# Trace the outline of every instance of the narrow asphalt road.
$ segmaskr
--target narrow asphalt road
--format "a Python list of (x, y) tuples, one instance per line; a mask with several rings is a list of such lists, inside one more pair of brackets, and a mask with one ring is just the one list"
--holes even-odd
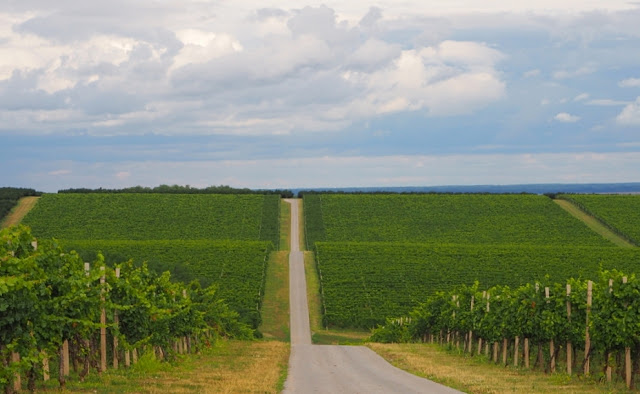
[(291, 349), (288, 377), (285, 383), (284, 393), (418, 393), (459, 393), (458, 391), (416, 376), (394, 367), (370, 349), (362, 346), (344, 346), (312, 345), (311, 341), (303, 254), (299, 248), (298, 200), (290, 199), (286, 200), (291, 206), (291, 250), (289, 263), (290, 283), (290, 315)]

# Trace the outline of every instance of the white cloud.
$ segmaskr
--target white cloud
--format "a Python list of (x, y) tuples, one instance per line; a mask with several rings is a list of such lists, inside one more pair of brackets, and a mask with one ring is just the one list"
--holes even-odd
[(617, 84), (621, 87), (640, 87), (640, 78), (630, 78), (621, 81)]
[(640, 125), (640, 97), (638, 97), (635, 102), (628, 104), (616, 118), (616, 122), (621, 125), (628, 126), (636, 126)]
[(592, 100), (591, 100), (586, 103), (587, 105), (602, 106), (617, 106), (628, 105), (629, 103), (628, 101), (624, 101), (609, 99), (594, 99)]
[(553, 73), (553, 77), (558, 80), (574, 78), (588, 75), (593, 73), (598, 70), (592, 65), (586, 65), (574, 70), (559, 70)]
[[(51, 191), (71, 187), (121, 187), (137, 185), (154, 186), (161, 184), (189, 184), (197, 187), (224, 184), (236, 187), (265, 188), (404, 186), (553, 183), (637, 182), (637, 170), (640, 166), (640, 152), (614, 153), (581, 152), (577, 153), (478, 154), (427, 155), (355, 156), (328, 156), (303, 158), (170, 162), (156, 161), (88, 164), (79, 162), (66, 163), (74, 170), (68, 177), (52, 179), (48, 174), (30, 174), (27, 178), (31, 186), (40, 190)], [(132, 175), (124, 179), (109, 176), (113, 170)]]
[(539, 76), (541, 73), (542, 72), (538, 69), (531, 69), (533, 70), (529, 70), (523, 73), (523, 77), (526, 78), (530, 78)]
[(573, 115), (570, 114), (565, 112), (561, 112), (554, 116), (554, 119), (560, 122), (565, 123), (574, 123), (581, 119), (580, 118), (579, 116)]
[(572, 100), (577, 101), (583, 101), (589, 98), (591, 96), (587, 93), (582, 93), (578, 95)]
[(48, 175), (55, 176), (68, 175), (72, 173), (72, 171), (71, 170), (61, 169), (62, 170), (57, 170), (48, 172)]

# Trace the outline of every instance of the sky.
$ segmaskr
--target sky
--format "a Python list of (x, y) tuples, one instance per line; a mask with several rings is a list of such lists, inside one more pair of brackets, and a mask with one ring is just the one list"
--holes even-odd
[(173, 184), (201, 187), (216, 185), (256, 188), (415, 186), (498, 184), (640, 182), (640, 23), (640, 2), (613, 0), (549, 0), (527, 1), (477, 0), (327, 1), (320, 3), (304, 1), (112, 0), (108, 2), (80, 0), (7, 0), (0, 2), (0, 168), (0, 186), (30, 187), (49, 192), (72, 187), (119, 187)]

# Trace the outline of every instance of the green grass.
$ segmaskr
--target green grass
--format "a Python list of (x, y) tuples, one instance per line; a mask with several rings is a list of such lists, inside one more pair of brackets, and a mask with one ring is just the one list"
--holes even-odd
[(280, 251), (271, 253), (265, 281), (265, 292), (263, 300), (261, 313), (262, 317), (262, 323), (259, 329), (263, 334), (265, 338), (274, 339), (287, 342), (290, 340), (289, 317), (289, 270), (288, 263), (289, 253), (286, 251)]
[(592, 230), (611, 242), (620, 247), (627, 248), (633, 248), (637, 246), (613, 231), (599, 220), (595, 218), (570, 201), (566, 200), (554, 200), (558, 205), (577, 218), (581, 220)]
[(586, 212), (599, 220), (611, 229), (635, 245), (640, 247), (640, 195), (579, 195), (564, 195), (560, 198), (565, 198), (575, 203)]
[(280, 235), (279, 250), (289, 250), (290, 248), (291, 217), (291, 206), (282, 199), (280, 202), (280, 229), (279, 233)]

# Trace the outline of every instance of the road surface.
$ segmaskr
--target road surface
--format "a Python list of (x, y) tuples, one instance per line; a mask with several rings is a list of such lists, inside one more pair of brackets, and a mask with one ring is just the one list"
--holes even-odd
[(394, 367), (370, 349), (362, 346), (311, 345), (311, 341), (303, 254), (299, 247), (298, 199), (290, 199), (286, 200), (291, 206), (291, 248), (289, 264), (290, 280), (290, 315), (291, 351), (288, 376), (284, 389), (284, 394), (297, 393), (368, 393), (460, 393), (455, 390), (416, 376)]

